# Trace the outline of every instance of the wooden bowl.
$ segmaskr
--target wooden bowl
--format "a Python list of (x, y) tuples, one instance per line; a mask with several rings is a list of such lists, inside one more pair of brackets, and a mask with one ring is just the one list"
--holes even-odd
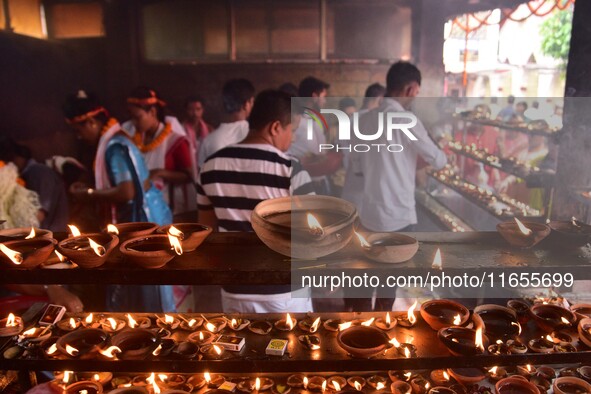
[[(313, 195), (285, 197), (266, 200), (258, 204), (252, 212), (251, 221), (253, 229), (261, 241), (271, 249), (285, 256), (302, 259), (314, 259), (328, 255), (341, 249), (349, 243), (354, 233), (353, 225), (357, 215), (357, 211), (354, 205), (342, 199), (328, 196)], [(320, 223), (323, 231), (311, 231), (306, 222), (307, 213), (312, 213)]]
[[(481, 349), (476, 348), (475, 343), (476, 331), (472, 329), (461, 327), (446, 327), (448, 328), (443, 328), (438, 331), (438, 337), (442, 344), (455, 356), (472, 356), (484, 353)], [(484, 349), (487, 349), (489, 344), (488, 338), (483, 333), (482, 338)]]
[(353, 326), (343, 331), (339, 332), (337, 339), (338, 344), (346, 351), (354, 357), (363, 358), (369, 358), (378, 354), (390, 347), (388, 335), (381, 330), (374, 327), (358, 326)]
[(112, 337), (111, 342), (113, 346), (117, 346), (121, 349), (121, 353), (118, 354), (118, 358), (128, 360), (141, 360), (151, 355), (158, 345), (158, 341), (154, 332), (146, 329), (134, 329), (130, 330), (125, 330), (118, 333)]
[(171, 248), (168, 235), (150, 235), (131, 239), (126, 241), (120, 246), (120, 250), (127, 260), (146, 269), (156, 269), (164, 266), (175, 257), (175, 253)]
[(516, 337), (520, 334), (520, 325), (515, 311), (509, 308), (492, 304), (484, 304), (478, 306), (474, 309), (474, 313), (478, 315), (483, 321), (487, 337), (494, 341), (500, 338), (504, 342), (508, 339), (512, 339)]
[[(128, 222), (122, 223), (114, 224), (118, 231), (117, 235), (121, 243), (129, 239), (135, 238), (152, 234), (158, 229), (158, 224), (150, 222)], [(102, 231), (107, 232), (109, 231), (106, 228)]]
[[(576, 323), (577, 319), (574, 313), (567, 309), (557, 305), (549, 304), (537, 304), (530, 307), (530, 316), (541, 329), (547, 332), (573, 327)], [(566, 319), (568, 323), (563, 322), (562, 318)]]
[(18, 252), (22, 255), (22, 262), (18, 264), (14, 262), (4, 253), (0, 251), (0, 259), (4, 264), (5, 266), (16, 269), (32, 269), (47, 261), (49, 257), (53, 252), (57, 241), (51, 238), (39, 237), (27, 240), (23, 239), (3, 242), (2, 244), (13, 251)]
[(213, 231), (211, 227), (196, 223), (177, 223), (170, 225), (162, 226), (158, 228), (158, 233), (168, 234), (169, 227), (173, 226), (182, 232), (184, 235), (181, 240), (181, 245), (184, 252), (191, 252), (197, 249), (212, 232)]
[(526, 394), (541, 394), (538, 388), (534, 384), (529, 382), (525, 379), (517, 377), (511, 377), (499, 380), (495, 385), (495, 394), (511, 394), (515, 393)]
[(578, 392), (583, 393), (591, 393), (591, 384), (584, 380), (576, 377), (560, 377), (555, 379), (553, 385), (552, 384), (554, 394), (570, 394)]
[(574, 225), (572, 221), (552, 221), (548, 224), (552, 231), (550, 238), (554, 243), (560, 246), (573, 247), (580, 247), (585, 245), (591, 241), (591, 226), (576, 220)]
[[(86, 359), (93, 358), (100, 349), (102, 349), (108, 338), (108, 334), (101, 330), (88, 328), (90, 329), (80, 329), (69, 333), (59, 338), (56, 343), (57, 349), (64, 355), (73, 358)], [(67, 352), (66, 344), (75, 348), (80, 352), (75, 355), (72, 355)]]
[(0, 242), (25, 239), (30, 233), (32, 228), (34, 230), (36, 235), (34, 239), (38, 238), (42, 238), (53, 239), (53, 232), (49, 230), (37, 228), (38, 227), (21, 227), (19, 228), (4, 229), (0, 230)]
[[(65, 239), (58, 244), (58, 248), (60, 253), (79, 266), (83, 268), (95, 268), (104, 264), (110, 254), (120, 241), (117, 236), (111, 234), (101, 233), (91, 233)], [(105, 249), (105, 253), (101, 256), (97, 255), (90, 247), (89, 242), (89, 238), (100, 245)]]
[(532, 231), (529, 235), (524, 235), (519, 229), (517, 223), (513, 222), (505, 222), (497, 224), (497, 230), (508, 243), (514, 247), (525, 248), (533, 247), (549, 235), (551, 230), (549, 226), (545, 224), (532, 222), (523, 222), (524, 226), (525, 226)]
[(459, 326), (464, 325), (470, 317), (470, 313), (468, 309), (462, 305), (454, 301), (448, 300), (430, 300), (422, 304), (420, 311), (422, 317), (433, 330), (438, 331), (442, 329), (453, 325), (454, 317), (459, 314), (461, 320)]
[(364, 254), (368, 258), (378, 262), (395, 264), (404, 262), (409, 260), (418, 252), (419, 244), (415, 238), (399, 233), (372, 233), (366, 237), (366, 241), (371, 245), (368, 247), (363, 247)]

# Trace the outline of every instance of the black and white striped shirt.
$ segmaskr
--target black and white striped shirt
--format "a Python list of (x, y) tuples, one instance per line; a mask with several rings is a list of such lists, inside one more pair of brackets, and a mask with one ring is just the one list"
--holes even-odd
[(199, 175), (197, 189), (197, 203), (200, 210), (214, 209), (218, 223), (219, 231), (252, 231), (250, 220), (252, 211), (257, 204), (264, 200), (295, 195), (313, 194), (314, 190), (309, 174), (302, 168), (299, 162), (290, 158), (287, 154), (268, 144), (239, 144), (222, 149), (207, 159), (203, 166)]

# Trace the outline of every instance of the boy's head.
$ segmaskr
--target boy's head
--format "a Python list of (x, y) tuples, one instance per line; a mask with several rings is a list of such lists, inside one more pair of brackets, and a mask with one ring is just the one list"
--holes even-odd
[(420, 71), (417, 67), (409, 62), (399, 61), (391, 66), (387, 74), (386, 81), (386, 89), (389, 96), (398, 98), (399, 100), (405, 102), (402, 104), (409, 104), (419, 93), (422, 79)]
[(275, 147), (282, 151), (287, 151), (292, 141), (292, 123), (291, 100), (292, 96), (284, 92), (277, 90), (265, 90), (258, 94), (255, 100), (249, 119), (249, 123), (251, 132)]
[(246, 79), (241, 78), (239, 79), (233, 79), (226, 82), (223, 87), (222, 94), (222, 99), (225, 112), (229, 114), (233, 114), (239, 112), (244, 111), (246, 117), (248, 117), (252, 108), (255, 91), (253, 84)]
[(298, 89), (298, 93), (300, 97), (305, 98), (313, 98), (314, 104), (318, 107), (322, 107), (326, 101), (327, 91), (330, 86), (329, 84), (315, 77), (310, 76), (303, 79), (300, 83)]

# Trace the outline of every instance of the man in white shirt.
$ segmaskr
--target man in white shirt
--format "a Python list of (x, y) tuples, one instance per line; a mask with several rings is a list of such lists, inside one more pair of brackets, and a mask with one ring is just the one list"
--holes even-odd
[(248, 118), (250, 114), (254, 100), (254, 96), (255, 90), (251, 82), (245, 79), (232, 79), (225, 83), (222, 93), (223, 105), (226, 116), (223, 122), (203, 140), (199, 149), (198, 160), (200, 169), (208, 157), (225, 147), (242, 141), (247, 135), (249, 131)]

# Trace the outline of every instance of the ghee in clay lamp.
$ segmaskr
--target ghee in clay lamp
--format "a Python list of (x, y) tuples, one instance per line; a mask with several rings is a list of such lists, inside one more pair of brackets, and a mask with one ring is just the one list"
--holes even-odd
[(485, 353), (484, 350), (488, 345), (488, 339), (482, 333), (482, 328), (478, 328), (477, 330), (461, 327), (447, 327), (438, 331), (438, 338), (448, 349), (451, 353), (457, 356), (471, 356)]
[(354, 233), (353, 225), (358, 213), (354, 205), (342, 199), (326, 196), (314, 195), (310, 196), (285, 197), (266, 200), (258, 204), (253, 211), (251, 218), (253, 229), (261, 241), (271, 249), (285, 256), (300, 259), (316, 259), (338, 251), (348, 244)]
[(120, 252), (124, 255), (126, 260), (143, 268), (150, 269), (156, 269), (164, 267), (167, 263), (173, 259), (175, 255), (181, 255), (183, 252), (181, 244), (177, 237), (161, 234), (153, 234), (145, 236), (130, 239), (122, 243), (120, 247)]
[(172, 225), (161, 226), (158, 230), (159, 233), (171, 235), (178, 238), (181, 244), (182, 248), (185, 252), (191, 252), (197, 249), (211, 233), (212, 229), (211, 227), (196, 223), (176, 223)]
[(21, 317), (15, 316), (12, 312), (5, 318), (0, 320), (0, 337), (9, 337), (20, 334), (24, 327)]
[(290, 331), (295, 327), (297, 323), (296, 319), (291, 317), (289, 313), (288, 313), (284, 319), (279, 320), (274, 324), (275, 328), (281, 331)]
[(465, 324), (471, 315), (468, 309), (462, 305), (454, 301), (448, 300), (431, 300), (422, 304), (420, 312), (423, 318), (432, 329), (436, 331), (449, 326), (460, 326)]
[(105, 230), (105, 231), (118, 237), (121, 243), (129, 239), (135, 238), (152, 234), (157, 230), (158, 226), (157, 224), (149, 222), (126, 222), (128, 223), (109, 224)]
[(550, 227), (544, 224), (532, 222), (522, 222), (518, 219), (514, 217), (514, 222), (509, 222), (499, 223), (497, 226), (497, 230), (506, 241), (512, 246), (522, 248), (527, 248), (535, 246), (537, 244), (550, 234)]
[(406, 235), (397, 233), (372, 233), (365, 237), (359, 233), (355, 232), (355, 234), (359, 240), (361, 246), (366, 257), (372, 260), (382, 263), (389, 263), (393, 264), (400, 263), (410, 260), (414, 256), (418, 250), (419, 245), (416, 239)]
[(362, 358), (369, 358), (378, 354), (391, 347), (390, 338), (383, 331), (376, 328), (361, 325), (351, 327), (339, 332), (337, 339), (338, 344), (353, 357)]
[(0, 260), (6, 267), (18, 269), (32, 269), (47, 261), (53, 251), (57, 242), (53, 239), (49, 238), (37, 237), (38, 238), (13, 240), (0, 243)]
[(106, 261), (109, 255), (117, 245), (119, 241), (118, 237), (114, 235), (106, 233), (94, 233), (82, 235), (78, 229), (74, 226), (70, 226), (71, 231), (73, 236), (62, 241), (57, 245), (60, 253), (82, 268), (95, 268), (103, 265)]

